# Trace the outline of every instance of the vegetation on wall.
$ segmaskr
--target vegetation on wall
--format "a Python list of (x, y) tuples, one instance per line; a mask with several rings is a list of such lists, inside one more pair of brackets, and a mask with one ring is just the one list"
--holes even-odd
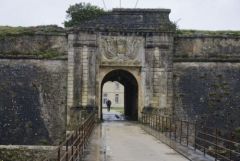
[(67, 14), (67, 19), (64, 23), (64, 26), (67, 27), (71, 27), (79, 25), (82, 21), (90, 20), (96, 18), (101, 15), (105, 13), (105, 11), (101, 8), (97, 6), (93, 5), (92, 5), (89, 3), (81, 3), (83, 2), (72, 5), (71, 5), (66, 12)]
[(229, 30), (221, 31), (217, 31), (201, 30), (182, 30), (178, 29), (176, 34), (179, 35), (194, 36), (202, 35), (205, 36), (223, 36), (221, 35), (230, 36), (240, 36), (240, 31), (233, 31)]
[[(60, 51), (58, 46), (58, 48), (49, 46), (49, 43), (51, 43), (51, 39), (48, 39), (47, 35), (61, 35), (59, 36), (65, 35), (65, 31), (64, 28), (59, 27), (56, 25), (49, 25), (47, 26), (23, 27), (21, 27), (0, 26), (0, 43), (3, 45), (0, 45), (0, 57), (29, 58), (42, 58), (46, 59), (57, 58), (62, 58), (65, 54), (61, 52)], [(31, 43), (33, 40), (35, 43), (35, 48), (34, 46), (32, 50), (25, 50), (27, 43)], [(23, 49), (19, 50), (20, 47), (15, 47), (19, 45), (20, 43)], [(7, 44), (7, 46), (8, 50), (6, 50), (3, 44)], [(40, 37), (33, 37), (36, 35), (40, 35)], [(30, 37), (25, 37), (28, 36)]]
[(43, 159), (49, 152), (45, 150), (32, 150), (24, 148), (18, 148), (14, 149), (0, 149), (0, 161), (28, 161), (32, 160), (39, 161), (43, 160)]
[(52, 33), (64, 33), (64, 29), (55, 25), (46, 25), (48, 26), (43, 26), (27, 27), (20, 27), (22, 26), (16, 27), (4, 26), (0, 26), (0, 38), (4, 38), (8, 36), (12, 36), (27, 35), (41, 34)]
[(4, 52), (6, 53), (0, 52), (0, 57), (11, 57), (28, 58), (33, 58), (48, 59), (59, 58), (63, 55), (65, 54), (61, 53), (60, 54), (57, 50), (51, 49), (47, 49), (49, 50), (40, 51), (36, 51), (29, 53), (22, 53), (17, 51), (9, 52)]

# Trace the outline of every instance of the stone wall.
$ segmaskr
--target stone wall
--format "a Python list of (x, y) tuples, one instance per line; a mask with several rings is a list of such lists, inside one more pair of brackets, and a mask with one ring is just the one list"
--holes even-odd
[(4, 28), (5, 30), (2, 29), (3, 27), (0, 26), (0, 58), (11, 58), (15, 57), (28, 58), (45, 58), (50, 59), (63, 58), (67, 58), (67, 36), (64, 30), (64, 29), (57, 27), (53, 26), (43, 27), (35, 27), (23, 28), (15, 27), (17, 28), (10, 27), (6, 27)]
[(4, 146), (5, 145), (0, 145), (0, 161), (41, 161), (45, 159), (45, 157), (49, 157), (49, 159), (54, 160), (56, 160), (57, 154), (53, 151), (58, 147), (52, 146), (26, 146), (22, 145), (18, 146), (14, 145), (10, 145)]
[[(128, 26), (128, 20), (114, 33), (111, 29), (113, 24), (107, 21), (102, 29), (97, 27), (98, 22), (89, 22), (69, 32), (68, 36), (62, 28), (57, 33), (31, 32), (2, 36), (0, 31), (0, 136), (0, 144), (58, 144), (65, 135), (67, 122), (68, 130), (72, 130), (79, 122), (79, 107), (96, 106), (100, 107), (101, 85), (105, 70), (114, 68), (126, 70), (134, 73), (139, 85), (139, 115), (143, 106), (154, 107), (165, 114), (171, 114), (171, 108), (174, 100), (174, 113), (178, 118), (197, 120), (206, 125), (232, 129), (240, 126), (238, 116), (240, 108), (238, 104), (240, 96), (239, 90), (240, 58), (240, 35), (202, 35), (189, 35), (183, 34), (173, 35), (174, 29), (168, 18), (164, 16), (166, 20), (162, 26), (167, 28), (161, 28), (160, 20), (152, 27), (152, 23), (146, 24), (142, 21), (137, 25)], [(128, 49), (129, 40), (134, 40), (138, 38), (142, 38), (139, 55), (132, 60), (128, 59), (122, 60), (121, 52)], [(104, 40), (118, 45), (107, 45), (112, 47), (110, 52), (115, 53), (114, 60), (110, 58), (108, 63), (104, 62), (102, 49)], [(140, 14), (138, 10), (115, 10), (112, 16), (118, 19), (119, 12), (124, 12), (126, 20), (133, 12)], [(163, 12), (167, 16), (170, 10), (146, 10), (150, 13)], [(126, 28), (141, 32), (130, 33)], [(99, 20), (99, 22), (106, 22), (106, 16)], [(118, 25), (119, 21), (114, 21), (114, 25)], [(90, 27), (88, 23), (97, 25)], [(123, 44), (117, 42), (124, 42)]]
[(43, 60), (21, 59), (0, 59), (0, 136), (0, 144), (34, 145), (53, 144), (58, 144), (65, 137), (66, 127), (66, 97), (67, 75), (67, 62), (64, 60)]
[[(144, 68), (142, 69), (146, 70), (146, 80), (144, 89), (145, 88), (146, 88), (144, 92), (146, 93), (145, 100), (145, 106), (148, 107), (153, 107), (159, 110), (160, 113), (166, 115), (171, 115), (172, 111), (171, 112), (172, 102), (172, 89), (172, 60), (173, 40), (173, 36), (170, 34), (162, 34), (158, 36), (156, 35), (147, 37), (146, 40), (145, 56)], [(148, 105), (146, 100), (150, 94), (150, 100)]]
[(175, 39), (174, 50), (173, 78), (174, 82), (174, 106), (175, 116), (183, 119), (196, 120), (200, 123), (207, 126), (233, 130), (240, 126), (240, 120), (239, 118), (240, 108), (239, 104), (240, 96), (240, 36), (205, 36), (201, 35), (195, 36), (178, 35)]
[(177, 61), (187, 61), (191, 62), (191, 61), (195, 62), (197, 61), (201, 62), (218, 61), (224, 62), (222, 61), (240, 61), (240, 36), (227, 36), (221, 35), (215, 36), (193, 35), (178, 35), (175, 37), (174, 44), (174, 60)]

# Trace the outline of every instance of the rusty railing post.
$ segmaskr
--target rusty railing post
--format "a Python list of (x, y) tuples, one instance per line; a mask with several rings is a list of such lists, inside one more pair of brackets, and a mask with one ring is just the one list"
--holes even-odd
[(156, 122), (155, 127), (156, 132), (158, 128), (157, 124), (158, 126), (158, 115), (156, 113), (155, 118), (156, 121), (154, 122)]
[(189, 121), (187, 121), (187, 147), (189, 143)]
[(170, 139), (172, 138), (172, 133), (171, 135), (172, 131), (172, 121), (170, 117), (169, 118), (169, 124), (170, 128), (169, 126)]
[(78, 155), (78, 159), (80, 159), (80, 153), (81, 151), (80, 150), (81, 146), (80, 148), (81, 142), (81, 125), (78, 129), (79, 143), (77, 147)]
[(182, 141), (182, 119), (180, 122), (180, 145)]
[(229, 141), (232, 143), (229, 143), (229, 150), (230, 148), (229, 155), (229, 160), (232, 160), (232, 152), (231, 148), (233, 147), (232, 144), (233, 140), (234, 141), (233, 137), (233, 133), (231, 131)]
[(161, 131), (163, 134), (163, 128), (164, 124), (163, 126), (164, 118), (162, 115), (161, 118), (162, 122), (161, 120), (161, 125), (162, 129), (161, 127)]
[(69, 140), (67, 140), (66, 145), (66, 156), (65, 160), (68, 161), (68, 148)]
[(206, 130), (207, 129), (203, 128), (203, 138), (204, 142), (203, 143), (204, 151), (204, 155), (205, 157), (206, 153), (205, 140)]
[(58, 151), (58, 159), (56, 160), (60, 161), (61, 155), (61, 150), (59, 146)]
[(218, 130), (216, 127), (215, 132), (215, 161), (217, 161), (218, 155)]
[(168, 117), (164, 117), (166, 118), (166, 121), (165, 126), (166, 130), (165, 133), (166, 131), (165, 135), (168, 131)]
[(174, 134), (175, 140), (176, 142), (177, 138), (177, 122), (175, 121), (174, 126), (174, 130), (175, 136)]
[(194, 137), (194, 149), (196, 152), (197, 145), (196, 140), (197, 142), (197, 123), (195, 121), (194, 128), (194, 134), (195, 132)]
[(149, 112), (148, 114), (148, 122), (150, 128), (151, 126), (151, 120)]
[(74, 140), (73, 137), (74, 133), (71, 138), (71, 161), (73, 161), (73, 149), (74, 151), (73, 147), (74, 149), (73, 140)]

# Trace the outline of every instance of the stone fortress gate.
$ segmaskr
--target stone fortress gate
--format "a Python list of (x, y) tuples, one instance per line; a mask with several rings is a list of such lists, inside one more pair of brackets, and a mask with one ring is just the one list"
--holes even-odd
[(240, 123), (240, 108), (239, 104), (240, 96), (240, 31), (208, 31), (186, 30), (176, 30), (176, 26), (169, 20), (170, 9), (115, 9), (95, 19), (84, 22), (75, 28), (62, 28), (55, 26), (42, 26), (22, 28), (16, 33), (20, 29), (10, 27), (11, 32), (13, 28), (14, 33), (5, 31), (0, 33), (0, 144), (5, 145), (58, 145), (65, 137), (67, 132), (74, 130), (81, 122), (85, 115), (82, 109), (97, 108), (99, 119), (102, 119), (102, 87), (108, 81), (117, 81), (124, 85), (125, 89), (124, 110), (126, 116), (131, 120), (140, 120), (142, 111), (170, 116), (177, 119), (195, 121), (202, 125), (230, 131), (239, 131)]
[(96, 19), (82, 23), (78, 28), (70, 29), (68, 35), (68, 67), (67, 100), (67, 119), (68, 125), (76, 121), (76, 117), (75, 108), (80, 107), (94, 106), (98, 108), (99, 112), (99, 118), (102, 118), (102, 89), (105, 82), (110, 81), (117, 81), (124, 85), (125, 89), (125, 115), (133, 120), (138, 120), (141, 116), (141, 112), (144, 107), (151, 107), (156, 108), (165, 114), (170, 114), (172, 110), (173, 89), (172, 84), (172, 68), (173, 38), (175, 30), (175, 25), (169, 19), (170, 9), (112, 9), (114, 10)]

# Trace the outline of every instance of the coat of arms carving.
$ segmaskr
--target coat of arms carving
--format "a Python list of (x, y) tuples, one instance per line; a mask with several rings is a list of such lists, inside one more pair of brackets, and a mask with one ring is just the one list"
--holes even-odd
[(132, 61), (136, 59), (139, 53), (141, 46), (143, 46), (143, 39), (138, 37), (116, 37), (110, 36), (112, 37), (107, 36), (109, 37), (102, 37), (100, 40), (100, 48), (102, 56), (104, 56), (103, 59), (105, 59), (113, 61), (113, 60), (117, 61), (121, 61), (132, 60)]

